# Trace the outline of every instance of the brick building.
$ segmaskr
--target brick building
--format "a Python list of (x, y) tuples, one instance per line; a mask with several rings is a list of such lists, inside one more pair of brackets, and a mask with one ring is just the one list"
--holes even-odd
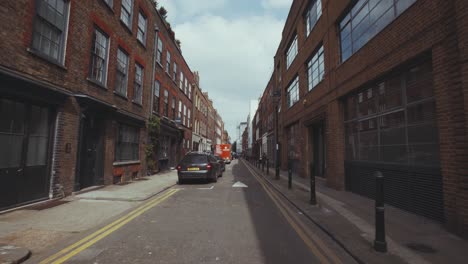
[(364, 196), (375, 197), (374, 172), (378, 170), (384, 173), (386, 202), (398, 207), (443, 223), (450, 230), (462, 236), (468, 236), (468, 148), (467, 144), (468, 114), (467, 52), (468, 34), (468, 2), (461, 0), (402, 0), (398, 1), (338, 0), (294, 0), (282, 33), (282, 39), (274, 59), (273, 87), (282, 94), (279, 110), (279, 135), (281, 146), (282, 169), (286, 169), (288, 162), (293, 165), (293, 171), (302, 177), (310, 177), (310, 164), (314, 165), (314, 175), (325, 178), (328, 185), (337, 189), (350, 191)]
[(192, 146), (194, 151), (206, 151), (210, 150), (210, 146), (208, 144), (208, 106), (209, 106), (207, 98), (200, 88), (199, 77), (198, 73), (194, 73), (195, 77), (194, 90), (194, 103), (193, 110), (194, 114), (193, 119), (194, 125), (192, 137)]
[(193, 92), (194, 76), (183, 56), (180, 46), (176, 43), (175, 34), (165, 20), (157, 12), (156, 23), (159, 27), (156, 50), (155, 77), (155, 87), (153, 103), (153, 113), (160, 118), (160, 137), (156, 156), (158, 160), (159, 169), (163, 170), (171, 167), (175, 167), (184, 154), (191, 149), (192, 140), (193, 108), (192, 100)]
[[(0, 187), (0, 210), (68, 194), (94, 186), (118, 183), (146, 174), (144, 149), (147, 138), (146, 123), (152, 110), (167, 118), (161, 118), (161, 136), (166, 135), (182, 148), (167, 164), (173, 164), (191, 145), (191, 92), (192, 74), (175, 42), (172, 30), (164, 23), (150, 0), (96, 1), (40, 0), (5, 0), (0, 3), (1, 40), (2, 58), (0, 65), (0, 173), (2, 180)], [(173, 101), (182, 106), (179, 122), (173, 122)], [(181, 79), (173, 78), (174, 71), (179, 76), (183, 71), (185, 84), (183, 91), (176, 83)], [(168, 62), (171, 71), (163, 73)]]

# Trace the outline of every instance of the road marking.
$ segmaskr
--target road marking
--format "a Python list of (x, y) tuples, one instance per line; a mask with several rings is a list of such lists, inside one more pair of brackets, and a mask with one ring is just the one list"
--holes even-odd
[(214, 185), (208, 188), (198, 188), (196, 189), (203, 190), (210, 190), (214, 189)]
[(115, 231), (143, 213), (157, 205), (165, 200), (174, 194), (179, 191), (176, 189), (171, 189), (162, 195), (155, 198), (122, 217), (116, 220), (110, 224), (100, 229), (77, 242), (65, 248), (53, 255), (40, 262), (40, 264), (47, 264), (51, 263), (56, 264), (62, 263), (100, 240)]
[[(260, 176), (247, 165), (244, 163), (246, 167), (257, 180), (263, 188), (268, 195), (276, 205), (280, 211), (296, 232), (313, 253), (319, 258), (321, 263), (330, 263), (329, 258), (335, 263), (341, 263), (338, 257), (326, 246), (322, 242), (319, 238), (314, 236), (314, 235), (306, 226), (288, 206), (281, 199), (263, 180)], [(327, 256), (326, 258), (322, 253), (323, 251)]]
[(239, 181), (238, 181), (231, 186), (234, 188), (246, 188), (249, 187), (245, 184)]

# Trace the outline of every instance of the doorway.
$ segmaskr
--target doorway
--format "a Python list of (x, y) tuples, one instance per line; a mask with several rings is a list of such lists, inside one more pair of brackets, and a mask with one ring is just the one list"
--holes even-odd
[(76, 177), (75, 186), (76, 191), (92, 186), (103, 184), (103, 169), (104, 147), (104, 142), (103, 138), (104, 132), (104, 120), (95, 116), (95, 115), (88, 113), (82, 113), (81, 117), (80, 132), (79, 166), (78, 177)]
[(311, 161), (314, 165), (314, 172), (315, 176), (325, 177), (326, 165), (326, 153), (325, 130), (325, 121), (321, 121), (311, 126), (309, 130), (310, 132), (310, 139), (311, 143), (312, 157)]
[(25, 102), (0, 98), (0, 178), (1, 182), (0, 187), (0, 210), (5, 209), (43, 199), (47, 199), (49, 188), (49, 159), (52, 125), (52, 111), (47, 107), (31, 104)]

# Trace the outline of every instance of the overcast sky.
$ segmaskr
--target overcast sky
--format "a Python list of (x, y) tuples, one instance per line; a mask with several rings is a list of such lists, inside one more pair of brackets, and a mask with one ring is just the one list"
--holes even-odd
[(242, 121), (246, 121), (250, 100), (260, 97), (273, 71), (273, 58), (280, 40), (282, 31), (292, 0), (159, 0), (159, 6), (164, 6), (168, 12), (168, 20), (171, 24), (176, 36), (181, 42), (182, 52), (190, 67), (194, 71), (199, 71), (202, 91), (207, 91), (215, 106), (225, 123), (225, 128), (234, 142), (238, 136), (237, 125)]

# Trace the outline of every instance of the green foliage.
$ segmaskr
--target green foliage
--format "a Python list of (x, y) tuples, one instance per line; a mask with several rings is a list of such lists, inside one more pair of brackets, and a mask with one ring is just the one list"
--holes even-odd
[(148, 121), (147, 127), (148, 135), (148, 142), (145, 148), (145, 154), (147, 165), (149, 170), (153, 171), (156, 170), (156, 164), (154, 156), (154, 154), (156, 151), (158, 145), (160, 132), (160, 120), (159, 118), (155, 116), (151, 116), (149, 120)]

